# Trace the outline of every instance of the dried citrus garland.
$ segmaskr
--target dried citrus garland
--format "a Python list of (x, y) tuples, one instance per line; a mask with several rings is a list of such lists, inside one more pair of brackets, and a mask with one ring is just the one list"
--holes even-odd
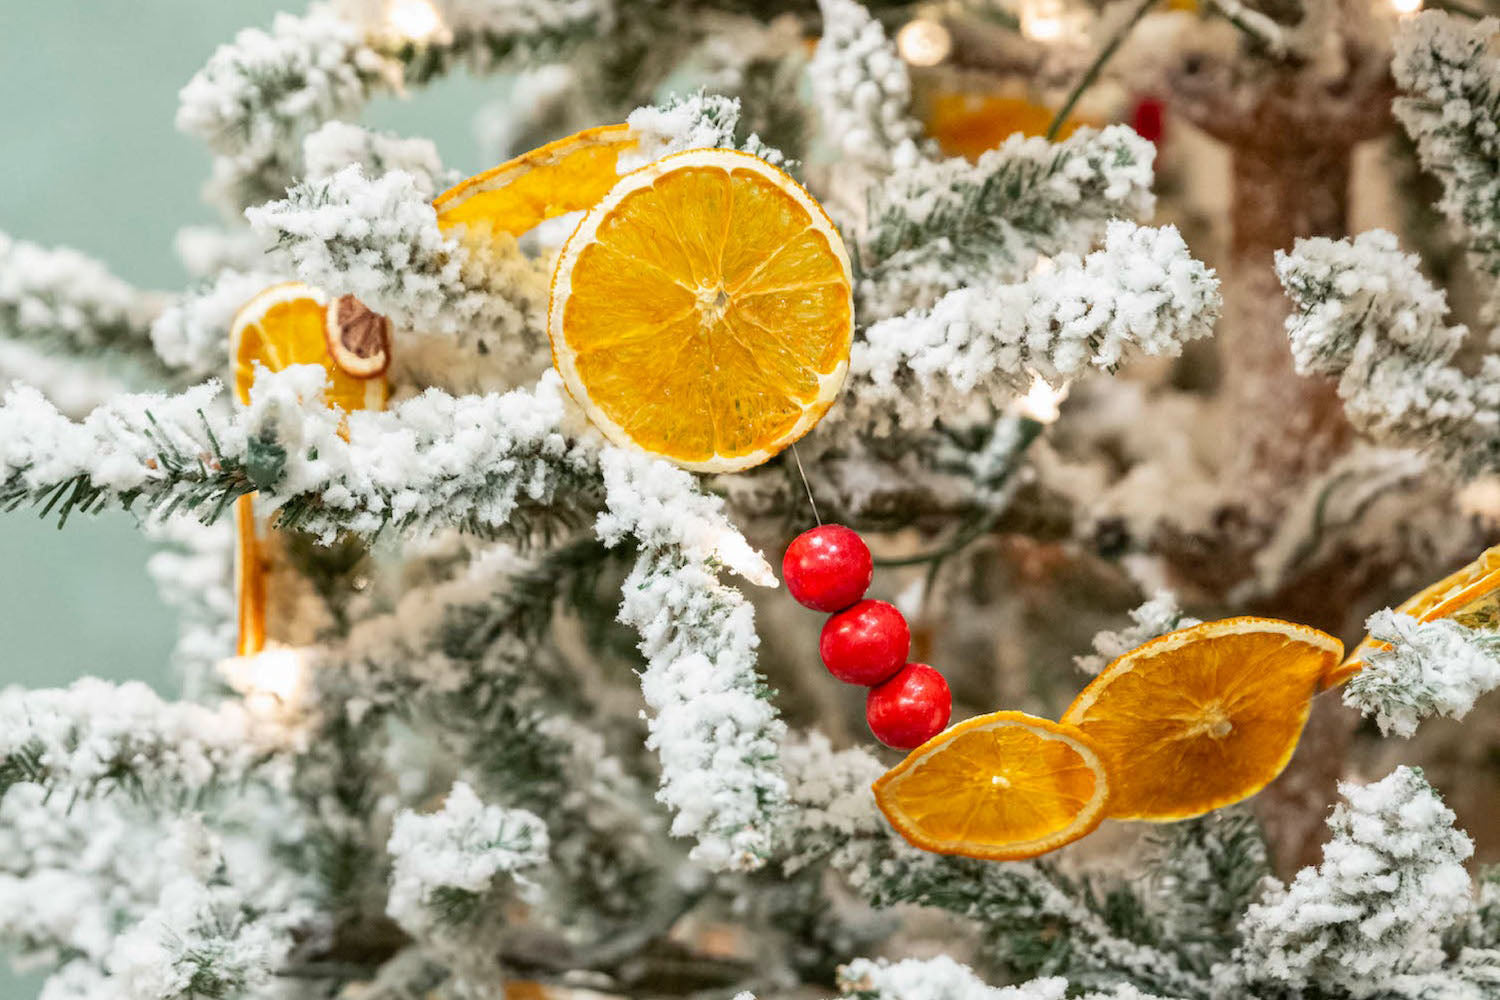
[(853, 329), (852, 271), (841, 237), (820, 205), (790, 176), (760, 158), (730, 149), (697, 149), (666, 156), (621, 177), (618, 157), (639, 142), (624, 125), (579, 132), (463, 182), (434, 200), (440, 226), (467, 241), (514, 237), (548, 218), (588, 208), (558, 257), (552, 281), (548, 323), (553, 359), (569, 392), (605, 436), (698, 471), (731, 472), (762, 464), (810, 430), (831, 406), (846, 376)]
[(1320, 683), (1342, 656), (1342, 643), (1316, 629), (1270, 619), (1247, 617), (1205, 623), (1167, 634), (1117, 659), (1080, 693), (1058, 724), (1013, 711), (974, 718), (930, 739), (873, 785), (877, 803), (896, 829), (913, 845), (932, 851), (986, 859), (1014, 859), (1038, 856), (1088, 834), (1104, 818), (1158, 821), (1183, 820), (1250, 797), (1268, 784), (1290, 760)]
[[(240, 308), (231, 325), (230, 344), (235, 395), (239, 404), (248, 404), (258, 365), (272, 372), (301, 364), (322, 364), (328, 376), (324, 401), (345, 411), (383, 408), (387, 394), (386, 372), (391, 352), (389, 320), (370, 310), (351, 295), (330, 301), (320, 290), (292, 281), (264, 289)], [(259, 652), (265, 645), (267, 600), (263, 551), (254, 515), (252, 495), (236, 500), (236, 532), (235, 575), (239, 631), (238, 654), (244, 656)]]

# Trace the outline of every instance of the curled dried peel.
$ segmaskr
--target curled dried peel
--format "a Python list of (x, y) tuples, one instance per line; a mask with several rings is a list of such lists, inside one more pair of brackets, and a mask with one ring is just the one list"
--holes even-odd
[(1112, 818), (1163, 821), (1189, 818), (1241, 800), (1257, 792), (1278, 775), (1291, 758), (1321, 680), (1342, 657), (1342, 643), (1317, 629), (1271, 619), (1243, 617), (1204, 623), (1167, 634), (1118, 658), (1084, 689), (1061, 718), (1063, 723), (1077, 727), (1098, 748), (1110, 773), (1113, 792), (1109, 813)]
[(598, 203), (619, 179), (618, 162), (621, 154), (635, 149), (640, 141), (625, 124), (594, 127), (546, 144), (463, 181), (438, 196), (433, 203), (439, 227), (447, 232), (463, 227), (471, 240), (495, 233), (519, 237), (547, 219), (587, 209)]
[(820, 205), (788, 175), (755, 156), (731, 150), (704, 149), (670, 155), (625, 176), (581, 222), (560, 254), (553, 280), (548, 324), (555, 364), (570, 392), (605, 435), (700, 472), (735, 472), (766, 461), (811, 429), (833, 404), (847, 371), (853, 327), (852, 274), (842, 240)]
[(932, 852), (989, 860), (1021, 860), (1050, 852), (1093, 831), (1106, 815), (1111, 786), (1102, 758), (1088, 738), (1074, 728), (1019, 712), (1003, 711), (970, 719), (929, 740), (873, 784), (877, 805), (898, 832), (913, 845)]

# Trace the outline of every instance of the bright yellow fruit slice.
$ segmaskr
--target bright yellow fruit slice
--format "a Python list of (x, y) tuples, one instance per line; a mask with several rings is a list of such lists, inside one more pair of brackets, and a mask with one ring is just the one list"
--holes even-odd
[(1321, 679), (1342, 656), (1342, 642), (1314, 628), (1271, 619), (1244, 617), (1204, 623), (1164, 635), (1118, 658), (1080, 693), (1061, 720), (1077, 728), (1096, 745), (1109, 771), (1112, 788), (1109, 814), (1112, 818), (1163, 821), (1190, 818), (1246, 798), (1262, 788), (1280, 773), (1292, 756)]
[(1003, 711), (968, 720), (929, 740), (872, 785), (877, 804), (895, 829), (914, 846), (933, 852), (990, 860), (1016, 860), (1038, 856), (1089, 834), (1105, 816), (1112, 788), (1102, 758), (1090, 740), (1076, 729), (1019, 712)]
[[(268, 287), (242, 306), (231, 325), (230, 344), (235, 395), (240, 404), (248, 404), (257, 364), (271, 371), (279, 371), (296, 364), (319, 364), (328, 374), (325, 402), (346, 411), (384, 408), (388, 384), (383, 376), (361, 378), (347, 373), (336, 362), (330, 349), (327, 327), (329, 302), (323, 293), (302, 283), (288, 282)], [(238, 655), (250, 656), (263, 650), (266, 638), (266, 586), (264, 560), (256, 530), (252, 495), (236, 500), (236, 531), (235, 574), (239, 629)]]
[[(1394, 610), (1424, 623), (1450, 617), (1469, 627), (1493, 629), (1500, 627), (1500, 545), (1486, 550), (1469, 564), (1407, 599)], [(1340, 685), (1361, 670), (1368, 654), (1389, 648), (1388, 644), (1366, 636), (1354, 649), (1347, 660), (1334, 668), (1324, 680), (1324, 688)]]
[(821, 206), (791, 177), (757, 157), (731, 150), (703, 149), (670, 155), (623, 177), (580, 223), (560, 254), (552, 284), (549, 323), (554, 362), (570, 392), (606, 436), (700, 472), (732, 472), (763, 463), (806, 433), (831, 407), (847, 372), (853, 325), (851, 268), (842, 240)]
[(439, 225), (446, 232), (463, 225), (472, 235), (495, 232), (519, 236), (548, 219), (595, 206), (619, 179), (618, 160), (621, 154), (637, 147), (639, 140), (625, 124), (590, 128), (533, 150), (459, 183), (433, 200)]

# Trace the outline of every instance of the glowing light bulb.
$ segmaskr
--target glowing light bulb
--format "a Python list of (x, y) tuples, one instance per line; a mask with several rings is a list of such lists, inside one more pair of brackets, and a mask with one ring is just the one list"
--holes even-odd
[(905, 61), (914, 66), (934, 66), (944, 61), (952, 51), (952, 38), (947, 29), (937, 21), (925, 18), (918, 18), (909, 22), (901, 28), (896, 37), (896, 44), (899, 53)]
[(301, 651), (290, 647), (270, 647), (256, 654), (228, 659), (220, 664), (220, 671), (231, 686), (243, 694), (248, 705), (257, 710), (267, 712), (283, 708), (296, 702), (304, 690), (306, 679), (306, 661)]
[(1019, 18), (1021, 33), (1031, 40), (1047, 43), (1054, 42), (1062, 38), (1068, 26), (1069, 19), (1062, 0), (1028, 0), (1021, 9)]
[(1415, 14), (1423, 8), (1423, 0), (1388, 0), (1391, 10), (1398, 16), (1403, 17)]
[(430, 41), (443, 32), (443, 21), (431, 0), (389, 0), (386, 7), (385, 20), (391, 33), (404, 40), (420, 43)]
[(1032, 384), (1025, 395), (1018, 398), (1011, 406), (1011, 411), (1016, 415), (1033, 420), (1039, 423), (1048, 424), (1056, 421), (1060, 413), (1060, 404), (1066, 399), (1068, 392), (1067, 385), (1055, 389), (1039, 376), (1033, 376)]

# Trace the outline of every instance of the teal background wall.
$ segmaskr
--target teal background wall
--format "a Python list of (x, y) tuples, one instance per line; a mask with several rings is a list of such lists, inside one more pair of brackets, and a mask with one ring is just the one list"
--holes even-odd
[[(98, 257), (121, 277), (144, 286), (175, 289), (186, 279), (171, 250), (173, 234), (184, 223), (213, 221), (213, 213), (197, 199), (210, 162), (204, 149), (172, 128), (178, 90), (220, 44), (246, 25), (268, 26), (276, 9), (301, 10), (299, 0), (0, 0), (0, 231), (46, 245), (66, 244)], [(84, 675), (145, 679), (166, 694), (175, 686), (166, 665), (175, 626), (143, 571), (149, 549), (126, 514), (74, 520), (61, 532), (26, 510), (0, 516), (0, 685), (57, 686)], [(366, 120), (377, 126), (437, 140), (448, 164), (468, 172), (482, 168), (468, 124), (474, 109), (504, 92), (505, 81), (455, 79), (404, 100), (381, 99)], [(19, 1000), (37, 996), (39, 977), (10, 977), (0, 961), (0, 998)]]

